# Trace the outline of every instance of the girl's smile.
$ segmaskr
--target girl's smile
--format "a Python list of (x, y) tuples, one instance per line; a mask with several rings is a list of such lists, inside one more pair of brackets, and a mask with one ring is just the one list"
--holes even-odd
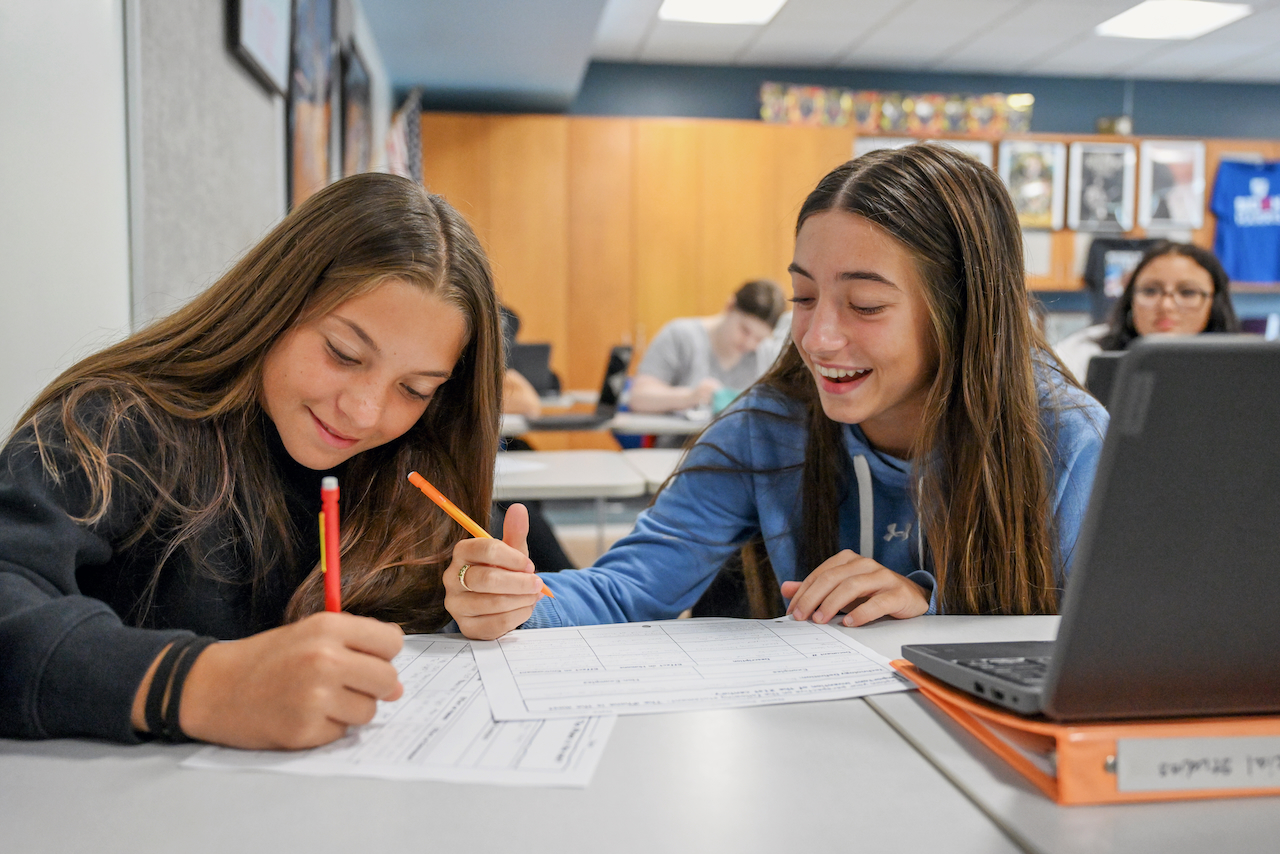
[(324, 422), (315, 416), (315, 414), (308, 409), (317, 426), (318, 431), (322, 440), (327, 442), (337, 448), (345, 449), (355, 444), (359, 440), (355, 437), (348, 437), (331, 428)]

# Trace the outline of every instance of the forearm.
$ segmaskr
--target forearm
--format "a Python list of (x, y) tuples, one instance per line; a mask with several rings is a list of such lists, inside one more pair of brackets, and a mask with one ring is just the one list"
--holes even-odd
[(128, 743), (139, 740), (132, 711), (141, 684), (165, 646), (185, 633), (174, 631), (155, 631), (127, 627), (102, 603), (83, 597), (66, 597), (10, 612), (0, 619), (0, 736), (24, 738), (90, 737)]
[(538, 393), (523, 375), (513, 369), (508, 369), (504, 375), (503, 388), (503, 413), (518, 415), (536, 419), (541, 413), (541, 403)]
[(654, 377), (642, 375), (637, 375), (632, 381), (628, 406), (634, 412), (656, 413), (669, 412), (696, 407), (699, 403), (697, 387), (672, 386)]

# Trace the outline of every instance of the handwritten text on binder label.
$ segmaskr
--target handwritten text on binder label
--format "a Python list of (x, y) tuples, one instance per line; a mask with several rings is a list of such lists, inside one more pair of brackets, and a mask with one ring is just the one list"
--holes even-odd
[(1280, 736), (1225, 736), (1209, 738), (1171, 738), (1121, 739), (1117, 741), (1116, 764), (1118, 791), (1165, 791), (1207, 789), (1280, 789)]

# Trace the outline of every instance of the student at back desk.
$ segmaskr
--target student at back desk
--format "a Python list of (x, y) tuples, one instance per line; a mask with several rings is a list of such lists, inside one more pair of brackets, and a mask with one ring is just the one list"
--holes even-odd
[(767, 370), (778, 351), (772, 336), (775, 325), (784, 308), (785, 298), (778, 284), (767, 280), (754, 280), (741, 285), (719, 314), (707, 317), (679, 318), (665, 325), (649, 345), (632, 381), (628, 403), (631, 411), (661, 413), (712, 405), (718, 391), (741, 392)]

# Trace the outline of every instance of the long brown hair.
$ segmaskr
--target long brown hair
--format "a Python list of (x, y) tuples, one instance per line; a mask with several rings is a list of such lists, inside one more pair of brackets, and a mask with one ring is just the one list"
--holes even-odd
[[(1052, 515), (1050, 441), (1041, 420), (1036, 369), (1062, 372), (1031, 320), (1024, 276), (1021, 234), (1014, 208), (997, 174), (969, 157), (937, 144), (915, 144), (902, 149), (877, 151), (842, 165), (823, 178), (801, 207), (796, 233), (813, 214), (836, 209), (861, 216), (895, 238), (912, 255), (923, 283), (938, 367), (928, 392), (923, 425), (912, 453), (917, 507), (939, 593), (940, 611), (963, 614), (1024, 614), (1056, 612), (1058, 597), (1056, 536)], [(808, 428), (803, 475), (799, 574), (804, 575), (838, 551), (838, 505), (848, 479), (846, 455), (840, 441), (841, 426), (824, 415), (813, 379), (792, 342), (760, 383), (806, 405)]]
[[(213, 285), (179, 310), (70, 368), (42, 392), (18, 424), (31, 424), (49, 475), (59, 478), (48, 438), (61, 433), (74, 466), (88, 478), (93, 498), (78, 520), (89, 525), (103, 519), (117, 490), (143, 482), (155, 505), (120, 544), (127, 547), (151, 536), (164, 542), (138, 618), (145, 614), (167, 561), (181, 550), (202, 572), (218, 575), (200, 544), (209, 537), (225, 536), (227, 523), (247, 550), (255, 586), (279, 563), (293, 560), (286, 545), (295, 537), (264, 432), (270, 425), (260, 403), (263, 359), (282, 334), (393, 278), (424, 289), (459, 309), (467, 324), (467, 341), (451, 378), (440, 387), (420, 420), (398, 439), (353, 457), (343, 468), (343, 597), (345, 609), (400, 623), (410, 630), (433, 630), (447, 622), (440, 575), (456, 542), (466, 534), (442, 514), (425, 512), (422, 498), (404, 477), (412, 469), (423, 473), (471, 516), (487, 519), (498, 436), (502, 362), (497, 302), (488, 263), (470, 226), (441, 198), (402, 177), (364, 173), (332, 184), (305, 201)], [(322, 584), (318, 566), (312, 568), (290, 600), (285, 617), (291, 621), (321, 608)], [(128, 430), (147, 435), (147, 462), (119, 456), (119, 440)]]

